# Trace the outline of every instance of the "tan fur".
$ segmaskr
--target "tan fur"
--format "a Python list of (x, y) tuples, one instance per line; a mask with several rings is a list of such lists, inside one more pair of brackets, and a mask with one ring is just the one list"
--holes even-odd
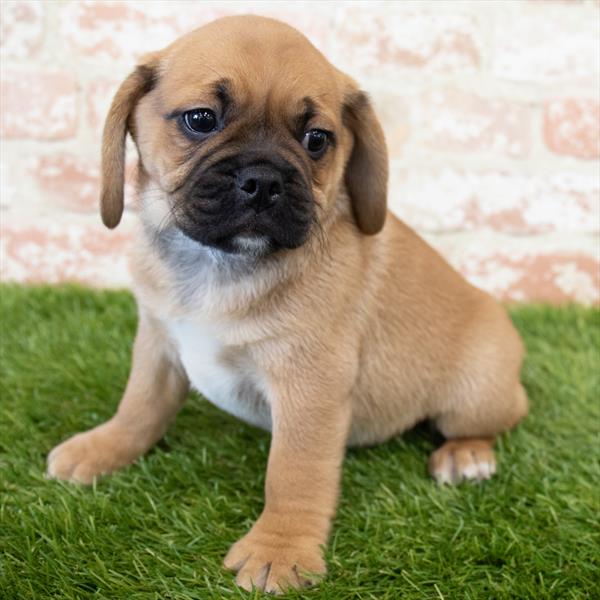
[[(110, 227), (117, 224), (122, 204), (122, 147), (128, 114), (140, 155), (138, 208), (142, 224), (131, 259), (141, 317), (130, 380), (117, 414), (107, 424), (62, 443), (49, 456), (49, 475), (85, 482), (133, 461), (161, 437), (184, 398), (189, 383), (169, 333), (169, 323), (211, 323), (222, 346), (221, 365), (243, 368), (255, 375), (249, 395), (269, 407), (273, 436), (267, 472), (264, 511), (249, 533), (230, 549), (224, 564), (237, 572), (237, 582), (247, 590), (254, 586), (273, 592), (303, 585), (325, 571), (321, 547), (326, 543), (336, 506), (341, 466), (346, 446), (378, 443), (402, 432), (424, 419), (431, 419), (450, 441), (433, 455), (429, 468), (440, 481), (445, 468), (455, 482), (465, 477), (484, 478), (493, 463), (492, 438), (515, 425), (527, 413), (527, 400), (518, 378), (524, 348), (505, 311), (492, 298), (471, 286), (407, 226), (386, 211), (387, 158), (381, 129), (367, 101), (352, 81), (329, 64), (297, 31), (276, 21), (254, 17), (225, 18), (188, 35), (152, 58), (157, 87), (138, 97), (144, 86), (135, 76), (119, 90), (107, 121), (103, 159), (103, 218)], [(225, 138), (227, 148), (264, 134), (300, 169), (310, 174), (321, 228), (301, 248), (280, 251), (264, 260), (250, 277), (228, 277), (217, 264), (183, 280), (178, 267), (168, 262), (157, 245), (155, 234), (168, 222), (178, 190), (201, 155), (217, 161)], [(234, 84), (233, 94), (241, 108), (221, 134), (192, 152), (164, 115), (179, 108), (192, 108), (208, 104), (210, 84), (224, 75)], [(315, 164), (300, 155), (287, 128), (304, 96), (318, 98), (318, 118), (312, 126), (336, 131), (337, 145)]]

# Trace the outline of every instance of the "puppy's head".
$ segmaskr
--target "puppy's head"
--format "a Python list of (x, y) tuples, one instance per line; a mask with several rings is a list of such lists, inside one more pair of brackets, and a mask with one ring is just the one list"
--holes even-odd
[(173, 226), (198, 243), (229, 252), (263, 254), (304, 245), (316, 229), (327, 228), (337, 215), (352, 214), (359, 229), (369, 235), (381, 230), (386, 216), (387, 156), (382, 130), (367, 99), (351, 79), (334, 68), (299, 32), (281, 22), (259, 17), (246, 16), (223, 18), (188, 34), (164, 50), (147, 56), (119, 88), (106, 121), (103, 140), (101, 213), (107, 227), (118, 225), (123, 209), (124, 143), (129, 130), (137, 146), (140, 158), (142, 216), (155, 227)]

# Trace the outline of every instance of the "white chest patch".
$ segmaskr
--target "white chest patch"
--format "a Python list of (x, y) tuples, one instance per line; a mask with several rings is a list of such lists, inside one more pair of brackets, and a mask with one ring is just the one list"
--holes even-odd
[(219, 327), (205, 322), (194, 320), (178, 320), (168, 322), (168, 328), (179, 352), (181, 362), (193, 387), (214, 404), (223, 410), (251, 424), (269, 430), (271, 429), (271, 420), (270, 409), (261, 385), (260, 376), (252, 366), (242, 350), (224, 345), (219, 335)]

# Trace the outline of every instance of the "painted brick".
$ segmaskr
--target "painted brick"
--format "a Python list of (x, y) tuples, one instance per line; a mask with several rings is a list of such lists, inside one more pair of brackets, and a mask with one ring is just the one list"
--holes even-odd
[(427, 235), (428, 241), (460, 272), (474, 285), (505, 301), (538, 301), (556, 303), (576, 301), (588, 304), (598, 304), (600, 300), (600, 257), (597, 244), (590, 238), (580, 237), (576, 239), (557, 236), (545, 236), (533, 240), (522, 237), (480, 233), (465, 235)]
[(121, 78), (117, 76), (113, 79), (98, 79), (91, 82), (85, 91), (85, 125), (90, 129), (93, 139), (93, 143), (99, 145), (101, 142), (104, 122), (111, 104), (113, 97), (121, 83), (129, 73), (129, 69), (123, 69)]
[[(203, 2), (190, 2), (185, 4), (185, 11), (176, 12), (174, 16), (180, 33), (185, 33), (215, 19), (226, 16), (240, 14), (253, 14), (278, 19), (302, 31), (305, 36), (322, 51), (329, 54), (335, 50), (335, 37), (332, 33), (335, 23), (336, 14), (343, 10), (338, 3), (324, 1), (319, 4), (318, 10), (307, 10), (306, 4), (299, 2), (275, 2), (271, 1), (239, 2), (205, 1)], [(172, 4), (167, 2), (169, 14), (173, 15)]]
[(590, 7), (582, 6), (575, 7), (551, 6), (544, 2), (537, 6), (530, 5), (527, 10), (520, 10), (514, 2), (507, 9), (498, 13), (494, 23), (494, 46), (491, 67), (493, 74), (500, 78), (521, 82), (550, 83), (569, 82), (587, 84), (598, 80), (600, 73), (600, 54), (598, 50), (598, 40), (600, 36), (600, 20), (597, 13)]
[(2, 3), (2, 17), (0, 21), (0, 54), (5, 58), (25, 59), (34, 56), (39, 50), (42, 44), (44, 28), (44, 4), (40, 2), (13, 1)]
[(89, 211), (97, 208), (99, 193), (99, 161), (90, 161), (70, 155), (54, 154), (39, 157), (31, 161), (30, 170), (31, 176), (35, 178), (40, 189), (66, 209), (78, 211)]
[(82, 53), (87, 59), (96, 62), (112, 62), (116, 59), (123, 62), (134, 62), (145, 53), (166, 46), (179, 36), (220, 17), (236, 14), (258, 14), (279, 19), (301, 29), (313, 43), (322, 50), (328, 52), (332, 50), (331, 27), (333, 23), (333, 16), (337, 10), (335, 4), (325, 2), (322, 6), (331, 18), (323, 18), (323, 11), (307, 11), (301, 4), (270, 2), (187, 2), (177, 5), (171, 1), (154, 1), (142, 3), (112, 2), (72, 2), (61, 12), (61, 30), (69, 46)]
[(8, 210), (14, 202), (18, 202), (19, 198), (19, 185), (21, 182), (16, 173), (16, 169), (12, 168), (12, 163), (7, 156), (7, 152), (0, 152), (0, 180), (1, 184), (0, 197), (0, 222), (2, 217), (2, 211)]
[(482, 282), (482, 277), (495, 277), (499, 268), (513, 272), (512, 282), (505, 287), (495, 283), (489, 291), (506, 300), (523, 301), (539, 301), (559, 303), (573, 301), (591, 304), (597, 304), (600, 299), (600, 290), (598, 282), (598, 275), (600, 264), (594, 257), (580, 254), (557, 253), (531, 255), (520, 258), (502, 255), (480, 261), (476, 272), (463, 271), (466, 276), (475, 283)]
[(471, 283), (506, 301), (538, 301), (560, 303), (575, 301), (588, 304), (597, 304), (600, 299), (600, 289), (598, 276), (600, 264), (596, 257), (586, 254), (548, 251), (538, 254), (530, 252), (516, 255), (503, 252), (494, 255), (480, 256), (476, 255), (470, 256), (465, 252), (457, 267)]
[(22, 283), (58, 282), (69, 281), (92, 285), (127, 286), (130, 282), (127, 266), (127, 250), (131, 242), (131, 230), (126, 227), (121, 227), (117, 230), (109, 231), (100, 224), (90, 224), (64, 218), (59, 222), (49, 222), (42, 225), (31, 226), (9, 222), (4, 218), (0, 227), (0, 279), (7, 281), (16, 281)]
[(2, 108), (1, 115), (1, 135), (7, 138), (27, 138), (43, 140), (54, 140), (72, 137), (76, 133), (77, 123), (77, 84), (73, 77), (67, 73), (47, 71), (3, 70), (2, 74), (1, 97)]
[[(36, 181), (40, 193), (46, 194), (48, 198), (65, 209), (80, 212), (98, 212), (100, 177), (100, 155), (97, 159), (91, 160), (67, 154), (53, 154), (32, 158), (28, 163), (28, 170), (31, 177)], [(131, 203), (134, 193), (134, 187), (136, 168), (136, 161), (134, 153), (130, 153), (126, 167), (126, 183), (125, 192), (126, 206)]]
[(477, 25), (472, 18), (457, 11), (452, 13), (424, 10), (406, 10), (401, 3), (387, 3), (384, 10), (376, 10), (362, 3), (347, 3), (339, 17), (338, 50), (334, 57), (341, 67), (355, 73), (361, 72), (371, 74), (374, 69), (392, 67), (396, 70), (401, 69), (427, 68), (432, 71), (442, 71), (462, 69), (474, 70), (480, 66), (479, 33)]
[[(89, 60), (99, 63), (112, 63), (116, 60), (133, 64), (143, 53), (159, 49), (171, 43), (178, 35), (173, 3), (147, 3), (143, 6), (136, 3), (116, 2), (88, 2), (76, 1), (63, 6), (60, 16), (60, 32), (69, 49), (79, 52)], [(166, 4), (171, 4), (171, 9), (168, 13)]]
[(375, 89), (369, 91), (369, 95), (377, 116), (384, 130), (388, 150), (391, 160), (397, 159), (402, 157), (404, 153), (406, 144), (410, 136), (410, 100), (399, 95), (388, 91)]
[(600, 159), (600, 101), (593, 99), (562, 99), (546, 102), (544, 113), (544, 135), (547, 146), (554, 152), (586, 159)]
[(413, 102), (417, 134), (428, 147), (444, 151), (463, 151), (474, 152), (487, 151), (520, 159), (529, 153), (531, 145), (531, 110), (522, 104), (491, 98), (485, 98), (455, 89), (441, 89), (424, 94), (420, 100)]
[(420, 231), (431, 232), (489, 230), (521, 235), (560, 232), (595, 234), (600, 230), (600, 182), (597, 176), (568, 171), (543, 174), (519, 174), (495, 171), (481, 172), (450, 169), (413, 168), (409, 169), (392, 169), (390, 208), (401, 218)]

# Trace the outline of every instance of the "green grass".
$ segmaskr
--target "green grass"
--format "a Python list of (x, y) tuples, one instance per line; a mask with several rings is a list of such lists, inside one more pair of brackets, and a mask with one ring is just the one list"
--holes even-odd
[[(5, 598), (209, 599), (254, 597), (237, 589), (220, 562), (230, 544), (243, 534), (260, 513), (269, 436), (224, 414), (197, 396), (192, 397), (162, 443), (138, 463), (89, 489), (44, 479), (45, 455), (56, 443), (113, 415), (126, 381), (136, 320), (134, 302), (127, 293), (93, 292), (72, 287), (34, 288), (1, 287), (0, 490), (0, 597)], [(600, 382), (600, 311), (578, 307), (520, 307), (511, 313), (529, 348), (523, 378), (531, 398), (531, 415), (517, 430), (501, 439), (498, 447), (499, 475), (481, 486), (438, 487), (426, 476), (426, 460), (437, 441), (424, 427), (377, 448), (349, 452), (345, 465), (342, 497), (328, 554), (329, 574), (318, 589), (288, 594), (292, 597), (335, 599), (599, 598)]]

